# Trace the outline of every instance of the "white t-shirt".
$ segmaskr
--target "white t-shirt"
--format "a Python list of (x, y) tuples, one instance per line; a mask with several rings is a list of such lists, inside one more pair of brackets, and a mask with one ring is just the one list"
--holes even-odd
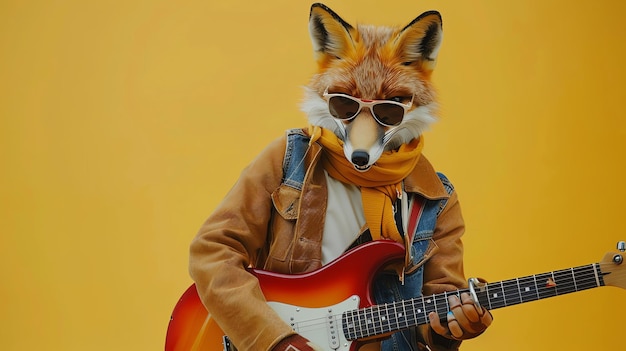
[(328, 199), (324, 226), (322, 246), (322, 264), (325, 265), (341, 255), (356, 239), (359, 235), (366, 222), (365, 220), (361, 196), (361, 192), (358, 186), (351, 184), (345, 184), (329, 176), (325, 170), (325, 174), (328, 188)]
[[(356, 185), (344, 183), (333, 178), (324, 170), (327, 183), (328, 191), (328, 197), (325, 222), (324, 223), (322, 246), (322, 264), (325, 265), (343, 254), (361, 233), (366, 224), (363, 208), (360, 188)], [(402, 194), (400, 211), (402, 211), (403, 227), (406, 233), (408, 222), (408, 215), (412, 203), (409, 203), (407, 195), (403, 189)]]

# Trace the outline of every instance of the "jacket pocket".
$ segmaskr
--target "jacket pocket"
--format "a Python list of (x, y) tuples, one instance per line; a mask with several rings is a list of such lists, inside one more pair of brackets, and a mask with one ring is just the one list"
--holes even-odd
[(271, 195), (272, 202), (274, 207), (268, 230), (268, 240), (267, 245), (268, 249), (266, 261), (264, 265), (264, 269), (285, 273), (289, 271), (287, 264), (287, 258), (290, 257), (293, 247), (293, 239), (294, 227), (298, 218), (298, 211), (301, 192), (293, 188), (283, 184), (276, 189)]
[(274, 206), (278, 214), (282, 217), (287, 220), (296, 220), (298, 217), (298, 212), (300, 197), (301, 192), (291, 187), (285, 185), (281, 185), (271, 194), (271, 198)]
[(405, 269), (405, 274), (410, 274), (416, 270), (424, 265), (433, 255), (438, 249), (438, 246), (432, 238), (433, 232), (428, 233), (424, 232), (416, 236), (411, 247), (411, 264)]

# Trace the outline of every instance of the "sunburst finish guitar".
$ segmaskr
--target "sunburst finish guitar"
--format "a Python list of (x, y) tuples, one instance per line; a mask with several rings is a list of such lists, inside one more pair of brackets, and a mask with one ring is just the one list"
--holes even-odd
[[(403, 245), (390, 241), (374, 241), (357, 247), (319, 270), (305, 274), (285, 275), (253, 269), (249, 271), (258, 278), (262, 290), (270, 306), (301, 335), (328, 350), (354, 351), (367, 342), (406, 328), (428, 323), (428, 313), (435, 311), (443, 320), (449, 310), (447, 297), (452, 294), (457, 295), (463, 292), (470, 292), (477, 302), (490, 310), (603, 286), (614, 286), (626, 289), (626, 264), (623, 264), (625, 247), (623, 242), (618, 243), (618, 251), (606, 254), (600, 262), (561, 270), (479, 285), (470, 280), (470, 289), (466, 289), (399, 301), (392, 304), (376, 305), (371, 293), (372, 280), (381, 268), (395, 261), (404, 259)], [(193, 284), (182, 296), (175, 307), (167, 331), (165, 351), (223, 351), (235, 350), (228, 338), (211, 317), (200, 301)], [(351, 274), (341, 274), (347, 271)]]

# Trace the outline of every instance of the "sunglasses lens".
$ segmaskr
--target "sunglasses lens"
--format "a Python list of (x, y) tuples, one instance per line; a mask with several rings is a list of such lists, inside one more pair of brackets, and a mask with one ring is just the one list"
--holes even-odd
[(398, 105), (387, 103), (381, 103), (373, 106), (373, 111), (377, 119), (383, 124), (391, 126), (395, 126), (401, 123), (404, 116), (404, 108)]
[(351, 118), (355, 116), (359, 110), (360, 106), (358, 102), (348, 98), (340, 96), (334, 96), (329, 99), (329, 110), (332, 116), (338, 119), (347, 119)]

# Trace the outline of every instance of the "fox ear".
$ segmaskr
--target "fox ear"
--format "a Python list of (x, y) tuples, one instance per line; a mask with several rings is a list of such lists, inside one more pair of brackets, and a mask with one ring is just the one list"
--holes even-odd
[(435, 68), (436, 61), (439, 49), (443, 38), (442, 23), (441, 15), (436, 11), (430, 11), (422, 14), (401, 30), (396, 39), (398, 54), (405, 65), (419, 64), (424, 70), (431, 71)]
[(309, 30), (316, 59), (320, 62), (324, 60), (340, 58), (344, 58), (348, 52), (354, 48), (354, 43), (352, 37), (354, 31), (353, 27), (342, 19), (328, 7), (319, 3), (314, 3), (311, 8), (309, 22)]

